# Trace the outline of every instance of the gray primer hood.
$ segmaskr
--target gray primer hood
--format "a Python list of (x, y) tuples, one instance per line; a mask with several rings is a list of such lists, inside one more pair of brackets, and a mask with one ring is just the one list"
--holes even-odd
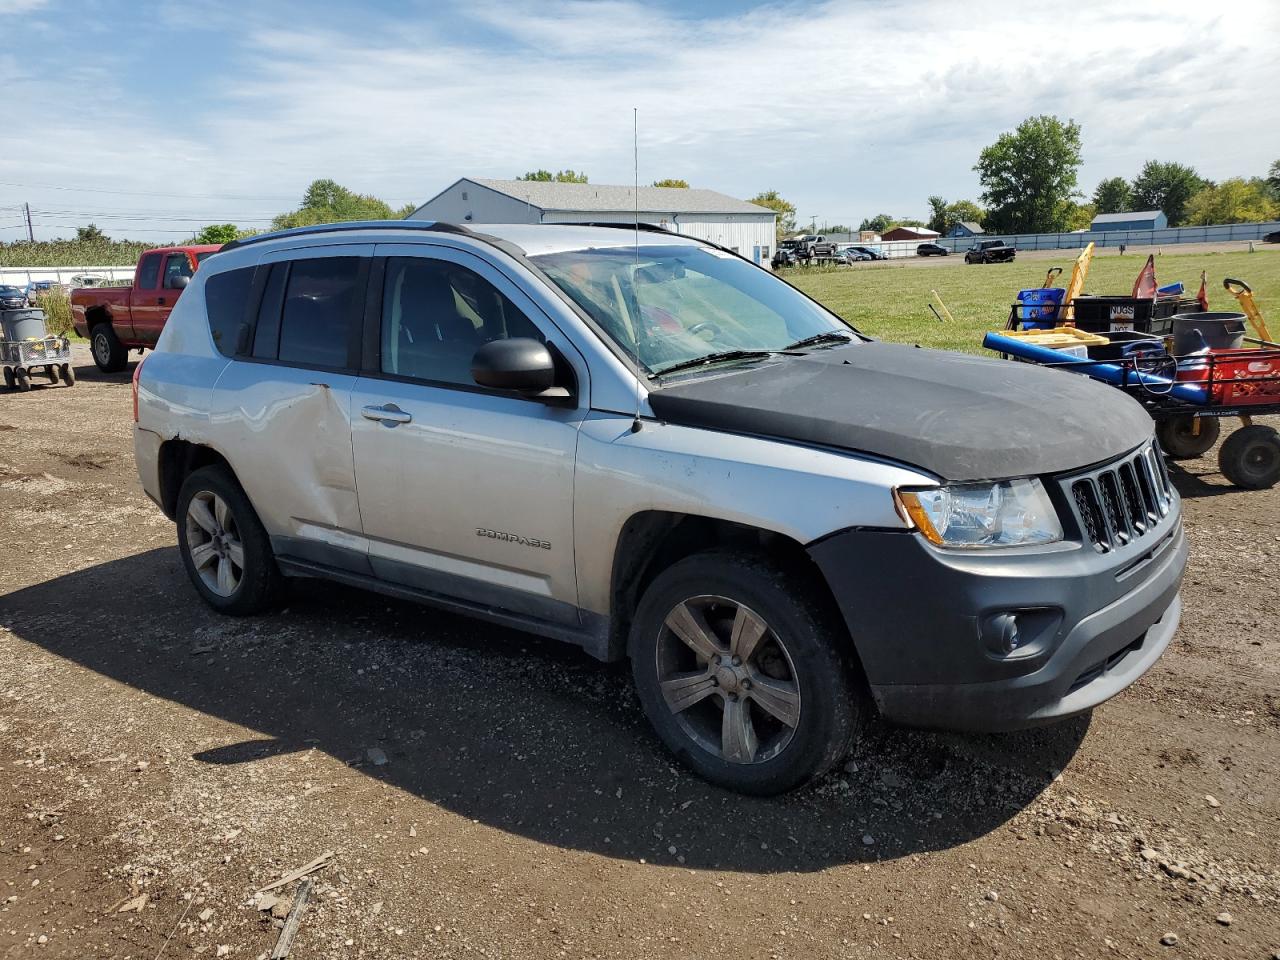
[(877, 342), (826, 349), (660, 387), (648, 395), (655, 416), (671, 423), (778, 438), (872, 454), (915, 466), (952, 481), (990, 480), (1067, 472), (1114, 458), (1137, 447), (1153, 435), (1153, 422), (1142, 406), (1113, 387), (1077, 375), (1027, 364)]

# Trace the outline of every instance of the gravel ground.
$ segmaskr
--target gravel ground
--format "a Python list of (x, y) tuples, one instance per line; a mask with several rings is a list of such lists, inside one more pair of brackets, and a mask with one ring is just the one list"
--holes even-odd
[(299, 582), (278, 614), (242, 620), (220, 618), (197, 601), (176, 555), (173, 528), (140, 492), (133, 473), (128, 376), (100, 377), (77, 344), (80, 384), (0, 396), (0, 736), (0, 957), (267, 957), (298, 885), (279, 887), (276, 906), (253, 892), (326, 851), (292, 957), (795, 957), (1272, 957), (1280, 948), (1280, 635), (1275, 614), (1280, 492), (1242, 493), (1226, 486), (1210, 457), (1177, 470), (1192, 546), (1183, 625), (1168, 653), (1137, 686), (1087, 717), (1015, 736), (966, 737), (879, 728), (841, 770), (812, 789), (778, 800), (745, 799), (710, 787), (674, 767), (647, 730), (625, 673), (551, 642), (338, 587)]

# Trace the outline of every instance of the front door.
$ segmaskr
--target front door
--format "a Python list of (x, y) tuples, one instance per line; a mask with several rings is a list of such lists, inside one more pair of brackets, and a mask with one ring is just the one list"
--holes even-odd
[[(366, 341), (366, 370), (357, 381), (352, 399), (352, 435), (360, 513), (374, 574), (389, 581), (550, 622), (574, 626), (578, 622), (573, 540), (573, 477), (579, 426), (588, 406), (585, 364), (558, 330), (514, 284), (479, 257), (452, 249), (379, 244), (372, 283), (381, 283), (379, 330)], [(557, 406), (477, 386), (469, 373), (473, 355), (484, 342), (505, 337), (531, 337), (550, 343), (576, 372), (576, 404)]]
[(133, 341), (141, 343), (154, 342), (154, 338), (149, 340), (146, 332), (156, 325), (155, 319), (160, 293), (161, 271), (164, 255), (160, 253), (147, 253), (139, 262), (133, 287), (130, 293), (131, 328), (126, 333)]

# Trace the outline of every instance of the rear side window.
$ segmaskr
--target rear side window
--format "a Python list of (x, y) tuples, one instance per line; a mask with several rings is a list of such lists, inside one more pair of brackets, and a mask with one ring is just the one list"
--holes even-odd
[(246, 310), (255, 272), (254, 266), (212, 275), (205, 284), (205, 302), (210, 331), (215, 344), (220, 352), (228, 358), (236, 355), (240, 331), (246, 320)]
[(137, 285), (138, 289), (150, 290), (156, 288), (159, 277), (161, 258), (161, 254), (147, 254), (140, 261), (137, 273)]
[(357, 336), (364, 292), (364, 274), (360, 257), (334, 257), (297, 260), (290, 267), (281, 317), (278, 357), (280, 361), (308, 366), (348, 368), (353, 336)]

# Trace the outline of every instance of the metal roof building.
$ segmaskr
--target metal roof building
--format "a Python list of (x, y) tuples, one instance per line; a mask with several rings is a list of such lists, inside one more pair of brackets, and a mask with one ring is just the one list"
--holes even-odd
[[(443, 221), (461, 224), (631, 222), (637, 214), (637, 193), (635, 187), (557, 182), (462, 178), (415, 210), (411, 218)], [(768, 267), (776, 238), (776, 215), (773, 210), (706, 189), (653, 187), (640, 187), (638, 197), (639, 221), (732, 248), (763, 266)]]
[(1148, 230), (1163, 229), (1168, 226), (1167, 216), (1159, 209), (1149, 211), (1138, 211), (1104, 214), (1100, 214), (1094, 217), (1089, 230), (1097, 232), (1125, 230)]

